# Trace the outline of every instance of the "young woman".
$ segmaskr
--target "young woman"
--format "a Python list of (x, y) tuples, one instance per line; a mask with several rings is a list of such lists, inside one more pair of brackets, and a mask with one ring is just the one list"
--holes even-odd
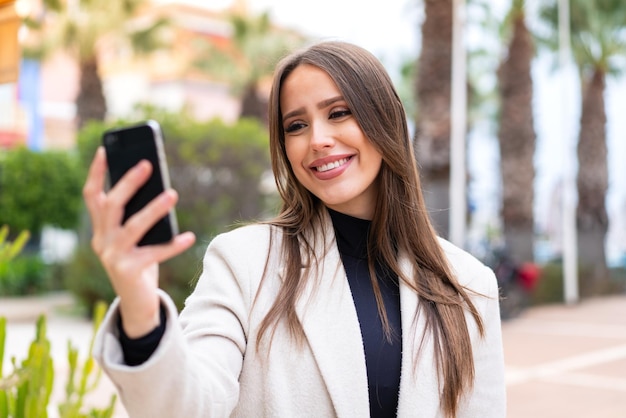
[(150, 165), (141, 163), (107, 194), (103, 191), (106, 163), (102, 149), (97, 152), (83, 191), (94, 225), (93, 247), (107, 271), (118, 296), (98, 334), (94, 354), (118, 389), (129, 415), (150, 417), (261, 416), (284, 417), (414, 417), (501, 417), (505, 415), (504, 369), (496, 279), (491, 271), (473, 257), (436, 236), (425, 209), (404, 110), (385, 69), (375, 57), (358, 46), (339, 42), (323, 42), (288, 56), (278, 65), (270, 98), (270, 142), (273, 170), (283, 205), (275, 220), (246, 226), (216, 237), (206, 250), (203, 273), (179, 317), (169, 296), (158, 289), (158, 264), (190, 247), (194, 240), (193, 233), (180, 234), (167, 246), (136, 247), (143, 233), (176, 203), (176, 193), (169, 190), (122, 226), (123, 205), (149, 176)]

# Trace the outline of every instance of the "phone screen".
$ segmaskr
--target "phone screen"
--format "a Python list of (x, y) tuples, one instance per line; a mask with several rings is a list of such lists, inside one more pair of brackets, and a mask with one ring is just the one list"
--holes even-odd
[[(147, 160), (152, 164), (153, 170), (149, 179), (128, 202), (125, 209), (122, 223), (140, 210), (169, 186), (169, 177), (162, 144), (162, 136), (159, 126), (153, 120), (136, 126), (110, 130), (104, 133), (103, 141), (106, 152), (109, 172), (109, 178), (111, 186), (115, 185), (127, 171), (143, 159)], [(161, 243), (170, 241), (177, 232), (176, 218), (173, 211), (157, 222), (137, 245), (145, 245)]]

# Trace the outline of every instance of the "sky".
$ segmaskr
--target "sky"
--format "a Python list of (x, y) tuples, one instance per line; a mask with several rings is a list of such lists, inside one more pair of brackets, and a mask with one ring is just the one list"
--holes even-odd
[[(316, 38), (344, 40), (356, 43), (377, 55), (388, 69), (393, 79), (397, 81), (399, 64), (408, 58), (417, 56), (420, 43), (420, 26), (423, 16), (418, 0), (390, 0), (366, 2), (362, 0), (319, 0), (304, 2), (289, 0), (247, 0), (248, 7), (255, 12), (269, 11), (272, 20), (279, 25), (295, 29)], [(535, 62), (533, 69), (535, 112), (535, 129), (537, 134), (536, 171), (536, 218), (542, 228), (548, 222), (550, 203), (567, 167), (576, 170), (575, 150), (579, 119), (580, 92), (577, 81), (551, 69), (552, 61), (545, 56)], [(626, 119), (620, 113), (626, 106), (626, 76), (618, 80), (609, 79), (607, 83), (607, 140), (609, 151), (609, 187), (607, 205), (612, 221), (610, 249), (615, 247), (614, 243), (626, 236), (626, 223), (623, 219), (626, 211), (626, 165), (622, 164), (626, 156)], [(473, 180), (470, 190), (484, 216), (497, 219), (499, 195), (498, 152), (492, 126), (491, 131), (478, 129), (468, 137), (468, 164)], [(218, 10), (231, 6), (235, 0), (177, 0)], [(495, 16), (503, 16), (509, 4), (509, 0), (490, 0)], [(531, 8), (540, 0), (528, 0)], [(470, 37), (467, 42), (477, 42)]]
[[(391, 0), (372, 2), (365, 2), (357, 0), (319, 0), (307, 2), (302, 2), (290, 0), (247, 0), (248, 5), (252, 10), (260, 12), (268, 10), (276, 23), (301, 30), (314, 36), (329, 37), (339, 37), (344, 39), (358, 42), (364, 47), (382, 51), (390, 49), (389, 39), (394, 39), (397, 47), (408, 47), (416, 44), (415, 31), (411, 24), (418, 12), (418, 7), (414, 6), (415, 0)], [(210, 0), (209, 4), (215, 4), (217, 10), (232, 4), (234, 0)], [(397, 41), (402, 39), (401, 46)]]
[[(417, 7), (417, 0), (389, 0), (368, 2), (360, 0), (320, 0), (310, 1), (280, 0), (246, 0), (247, 6), (254, 12), (269, 11), (272, 21), (282, 26), (295, 29), (313, 37), (321, 39), (333, 39), (354, 42), (369, 50), (383, 60), (391, 72), (403, 56), (413, 56), (418, 48), (418, 29), (421, 8)], [(223, 10), (233, 5), (236, 0), (156, 0), (164, 2), (179, 2), (197, 5), (214, 10)]]

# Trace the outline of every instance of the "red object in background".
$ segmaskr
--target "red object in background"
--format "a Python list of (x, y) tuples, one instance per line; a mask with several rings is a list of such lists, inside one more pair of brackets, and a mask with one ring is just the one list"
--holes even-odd
[(25, 138), (23, 134), (19, 132), (7, 130), (0, 130), (0, 148), (12, 148), (16, 146), (25, 142)]
[(525, 290), (532, 291), (536, 286), (540, 276), (540, 269), (536, 264), (528, 262), (529, 263), (523, 263), (518, 269), (518, 273), (521, 283)]

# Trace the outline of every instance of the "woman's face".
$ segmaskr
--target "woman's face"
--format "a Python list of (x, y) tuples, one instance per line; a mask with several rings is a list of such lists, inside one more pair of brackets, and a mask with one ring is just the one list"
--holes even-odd
[(303, 186), (320, 199), (326, 206), (342, 213), (364, 219), (372, 219), (377, 195), (377, 184), (375, 180), (381, 168), (382, 157), (364, 134), (335, 83), (326, 72), (312, 65), (304, 64), (295, 68), (284, 81), (280, 93), (280, 104), (282, 112), (287, 157), (296, 176)]

